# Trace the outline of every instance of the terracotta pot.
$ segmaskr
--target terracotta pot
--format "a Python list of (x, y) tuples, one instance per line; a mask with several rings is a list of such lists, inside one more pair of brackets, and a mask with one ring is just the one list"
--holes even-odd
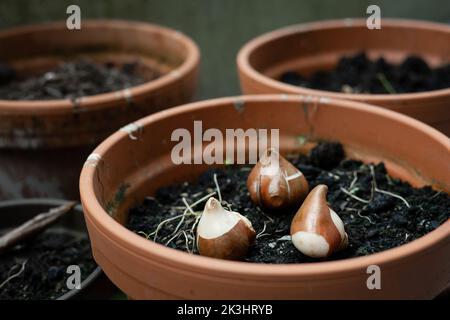
[[(67, 201), (55, 199), (23, 199), (19, 200), (13, 200), (0, 202), (0, 235), (32, 218), (36, 215), (67, 203)], [(100, 298), (98, 287), (106, 288), (101, 282), (107, 283), (101, 269), (98, 267), (88, 275), (82, 275), (84, 279), (80, 284), (81, 288), (79, 290), (75, 289), (68, 291), (59, 297), (58, 300)], [(72, 212), (64, 216), (48, 229), (49, 230), (71, 234), (77, 237), (87, 237), (86, 225), (83, 219), (83, 214), (81, 206), (77, 205)]]
[(64, 22), (28, 26), (0, 31), (0, 61), (10, 64), (23, 74), (30, 74), (48, 69), (65, 60), (82, 57), (101, 62), (110, 61), (119, 64), (139, 60), (142, 77), (148, 76), (149, 67), (163, 74), (160, 78), (126, 90), (84, 97), (77, 100), (21, 101), (0, 100), (0, 186), (0, 199), (24, 197), (56, 197), (73, 198), (78, 197), (77, 181), (84, 160), (95, 145), (120, 127), (132, 121), (162, 109), (188, 102), (196, 89), (199, 58), (199, 50), (191, 40), (177, 31), (154, 25), (136, 22), (98, 20), (94, 21), (83, 21), (81, 30), (68, 31)]
[(286, 84), (277, 80), (284, 72), (294, 70), (307, 75), (319, 70), (331, 69), (342, 56), (354, 54), (360, 51), (366, 51), (370, 59), (382, 56), (394, 63), (400, 63), (406, 56), (411, 54), (421, 56), (432, 66), (449, 63), (450, 41), (450, 25), (425, 22), (390, 19), (382, 18), (382, 30), (371, 30), (367, 29), (365, 20), (353, 19), (319, 22), (294, 26), (274, 31), (251, 40), (239, 52), (237, 62), (242, 90), (244, 94), (283, 93), (315, 95), (366, 102), (406, 114), (431, 125), (450, 136), (450, 88), (420, 93), (396, 94), (349, 94), (309, 89)]
[[(143, 129), (134, 141), (124, 132), (117, 132), (97, 147), (84, 166), (80, 180), (81, 198), (95, 259), (107, 275), (116, 285), (133, 299), (183, 298), (196, 299), (287, 299), (404, 298), (432, 298), (444, 289), (450, 280), (450, 220), (429, 234), (406, 245), (368, 256), (336, 261), (287, 265), (274, 265), (227, 261), (192, 255), (147, 240), (122, 226), (126, 220), (128, 209), (137, 204), (160, 187), (193, 178), (206, 169), (207, 165), (174, 165), (170, 158), (171, 150), (176, 143), (170, 141), (172, 130), (184, 127), (193, 132), (193, 119), (202, 119), (203, 131), (213, 127), (221, 130), (239, 128), (280, 128), (280, 145), (282, 153), (300, 150), (298, 135), (307, 135), (308, 140), (331, 139), (343, 142), (348, 156), (366, 161), (384, 161), (390, 174), (409, 181), (417, 186), (429, 184), (446, 191), (450, 190), (450, 139), (430, 127), (404, 115), (356, 102), (299, 96), (288, 96), (283, 94), (225, 98), (195, 103), (158, 113), (135, 122)], [(367, 267), (373, 264), (381, 266), (382, 290), (367, 290)]]

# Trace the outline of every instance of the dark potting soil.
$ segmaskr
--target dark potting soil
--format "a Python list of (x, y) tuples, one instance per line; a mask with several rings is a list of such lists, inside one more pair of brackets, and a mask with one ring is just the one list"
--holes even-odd
[[(301, 155), (290, 158), (291, 162), (305, 174), (311, 189), (319, 184), (326, 184), (329, 188), (327, 199), (331, 208), (335, 210), (342, 219), (349, 237), (349, 247), (328, 259), (342, 259), (367, 255), (398, 246), (416, 239), (433, 230), (450, 218), (450, 195), (444, 192), (438, 192), (429, 187), (417, 189), (405, 182), (392, 178), (387, 174), (384, 164), (366, 165), (359, 161), (346, 159), (342, 145), (335, 143), (321, 143), (311, 151), (309, 156)], [(249, 262), (268, 263), (298, 263), (316, 261), (303, 255), (294, 247), (289, 238), (291, 220), (295, 212), (282, 215), (271, 215), (264, 213), (251, 202), (246, 185), (246, 181), (251, 167), (230, 165), (222, 169), (211, 169), (201, 175), (195, 183), (184, 183), (161, 188), (154, 197), (147, 197), (142, 204), (131, 209), (129, 213), (128, 228), (144, 237), (177, 249), (197, 253), (193, 240), (195, 236), (193, 225), (195, 220), (202, 211), (208, 195), (216, 190), (214, 179), (216, 175), (224, 206), (245, 216), (251, 221), (258, 235), (245, 260)], [(197, 215), (187, 215), (178, 228), (185, 206), (182, 197), (192, 206)], [(194, 206), (195, 202), (204, 197), (203, 201)]]
[(127, 63), (121, 66), (117, 66), (112, 63), (99, 64), (88, 60), (77, 60), (75, 61), (62, 63), (57, 67), (42, 74), (21, 79), (13, 68), (6, 65), (0, 64), (0, 99), (13, 100), (40, 100), (63, 99), (72, 99), (119, 90), (135, 86), (156, 78), (160, 76), (157, 71), (152, 70), (153, 74), (150, 79), (145, 79), (137, 73), (139, 66), (139, 62)]
[(71, 274), (66, 273), (68, 265), (79, 265), (81, 272), (81, 279), (82, 281), (90, 275), (97, 267), (92, 257), (90, 245), (89, 241), (86, 237), (80, 238), (68, 233), (53, 231), (47, 231), (26, 243), (18, 246), (11, 251), (7, 253), (0, 255), (0, 300), (56, 299), (69, 291), (66, 284), (67, 279)]
[(432, 69), (422, 58), (415, 56), (409, 56), (400, 65), (395, 65), (387, 62), (382, 57), (374, 61), (367, 58), (366, 54), (363, 52), (355, 55), (341, 58), (335, 68), (329, 71), (320, 71), (316, 72), (309, 77), (305, 77), (295, 71), (290, 71), (283, 74), (280, 79), (281, 81), (292, 85), (322, 90), (349, 93), (364, 93), (381, 94), (408, 93), (428, 91), (442, 89), (450, 87), (450, 64), (445, 65)]

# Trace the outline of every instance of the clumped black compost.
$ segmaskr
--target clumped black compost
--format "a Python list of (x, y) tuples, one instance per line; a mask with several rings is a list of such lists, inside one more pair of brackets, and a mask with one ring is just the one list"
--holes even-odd
[(431, 68), (422, 58), (415, 56), (409, 56), (399, 65), (392, 64), (388, 62), (382, 57), (374, 61), (370, 60), (364, 52), (355, 55), (341, 58), (334, 69), (327, 71), (326, 70), (315, 72), (310, 76), (306, 77), (294, 71), (290, 71), (283, 74), (280, 79), (283, 82), (293, 85), (315, 89), (338, 92), (355, 93), (389, 94), (398, 93), (410, 93), (428, 91), (442, 89), (450, 87), (450, 64), (444, 65), (437, 68)]
[[(450, 218), (450, 195), (444, 192), (435, 191), (431, 187), (415, 188), (405, 182), (393, 178), (388, 175), (383, 163), (368, 165), (359, 161), (346, 159), (344, 151), (340, 143), (321, 143), (307, 155), (299, 155), (290, 160), (304, 173), (312, 188), (319, 184), (326, 184), (329, 188), (327, 199), (330, 205), (342, 219), (349, 237), (349, 247), (328, 259), (342, 259), (367, 255), (402, 245), (420, 237), (433, 230)], [(246, 261), (261, 263), (299, 263), (316, 261), (301, 254), (287, 238), (294, 213), (278, 216), (265, 214), (251, 202), (246, 185), (247, 177), (251, 168), (244, 166), (227, 166), (223, 169), (211, 169), (201, 175), (195, 183), (184, 183), (161, 188), (154, 197), (149, 197), (141, 204), (131, 209), (129, 215), (128, 228), (149, 239), (176, 249), (197, 253), (194, 243), (195, 233), (194, 223), (203, 209), (206, 199), (194, 206), (195, 202), (216, 190), (214, 179), (215, 174), (223, 200), (223, 205), (246, 216), (252, 223), (258, 235), (255, 243), (249, 251)], [(187, 214), (182, 222), (180, 216), (186, 208), (183, 198), (191, 205), (195, 214)]]
[(0, 99), (11, 100), (37, 100), (70, 99), (99, 94), (123, 89), (138, 85), (158, 77), (158, 72), (152, 70), (151, 79), (145, 79), (139, 74), (138, 69), (140, 64), (136, 62), (127, 63), (120, 66), (109, 63), (102, 64), (83, 59), (74, 61), (62, 63), (53, 69), (41, 74), (24, 78), (20, 77), (16, 71), (11, 67), (4, 64), (0, 64)]
[(90, 245), (89, 241), (86, 237), (80, 238), (67, 233), (52, 231), (48, 231), (31, 240), (27, 243), (18, 246), (11, 251), (0, 256), (0, 300), (56, 299), (69, 291), (66, 284), (67, 279), (71, 274), (66, 273), (67, 267), (71, 265), (79, 265), (81, 272), (81, 279), (84, 280), (94, 271), (97, 266), (92, 258)]

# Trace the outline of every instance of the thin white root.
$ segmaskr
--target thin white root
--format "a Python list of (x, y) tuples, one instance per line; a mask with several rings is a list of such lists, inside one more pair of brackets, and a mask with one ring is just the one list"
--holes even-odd
[(208, 199), (216, 194), (215, 190), (214, 192), (212, 192), (208, 194), (200, 199), (196, 201), (192, 204), (191, 203), (190, 207), (193, 208), (204, 201), (208, 200)]
[(354, 177), (349, 187), (349, 190), (352, 190), (354, 186), (357, 181), (358, 177), (358, 175), (356, 171), (353, 171), (353, 177)]
[(375, 187), (375, 191), (379, 193), (381, 193), (392, 196), (393, 197), (397, 198), (403, 201), (408, 208), (410, 208), (411, 207), (409, 203), (408, 203), (406, 199), (405, 199), (399, 195), (395, 194), (394, 193), (383, 190), (376, 188)]
[(373, 165), (369, 165), (370, 172), (372, 177), (372, 182), (375, 189), (377, 189), (377, 184), (375, 176), (374, 168)]
[(194, 213), (194, 212), (190, 205), (188, 204), (187, 200), (183, 197), (182, 196), (182, 200), (186, 207), (186, 209), (188, 209), (193, 215)]
[(363, 199), (355, 195), (354, 195), (344, 188), (342, 187), (341, 186), (340, 190), (345, 193), (345, 194), (358, 201), (363, 203), (368, 204), (370, 201)]
[(185, 231), (183, 229), (182, 233), (185, 239), (185, 245), (188, 252), (188, 253), (192, 253), (191, 252), (189, 248), (189, 239)]
[(214, 173), (213, 177), (217, 192), (218, 198), (219, 198), (219, 202), (222, 203), (222, 199), (221, 192), (218, 182), (217, 177), (217, 175), (218, 174)]
[(137, 234), (141, 234), (142, 235), (148, 240), (150, 236), (150, 234), (148, 234), (143, 231), (138, 231)]
[[(186, 213), (184, 213), (183, 216), (178, 224), (175, 229), (173, 233), (171, 234), (176, 234), (183, 223), (185, 221)], [(194, 212), (193, 214), (195, 214)]]
[(290, 235), (286, 235), (284, 236), (283, 236), (276, 240), (277, 241), (291, 241), (291, 237)]
[(401, 200), (401, 201), (405, 203), (405, 205), (409, 208), (411, 207), (409, 203), (408, 203), (406, 199), (397, 194), (384, 190), (378, 188), (377, 183), (375, 178), (375, 174), (373, 165), (369, 165), (370, 171), (371, 172), (374, 189), (375, 192), (382, 193), (396, 198)]
[(157, 242), (156, 241), (157, 237), (159, 231), (165, 223), (175, 220), (184, 216), (184, 214), (183, 214), (165, 220), (158, 224), (157, 229), (148, 236), (150, 236), (154, 235), (153, 241)]
[[(181, 194), (181, 197), (184, 207), (172, 207), (172, 209), (183, 210), (183, 214), (178, 215), (165, 220), (161, 221), (153, 232), (149, 234), (139, 230), (138, 234), (144, 235), (148, 239), (153, 236), (153, 241), (157, 241), (159, 232), (164, 225), (169, 222), (180, 219), (172, 233), (159, 240), (165, 243), (166, 246), (176, 239), (181, 235), (185, 237), (187, 251), (193, 253), (197, 245), (196, 241), (195, 228), (202, 216), (202, 211), (194, 211), (194, 208), (216, 194), (216, 192), (221, 200), (220, 188), (219, 188), (216, 175), (214, 175), (214, 180), (216, 185), (217, 191), (213, 191), (191, 204), (189, 204), (186, 198), (187, 194)], [(183, 229), (188, 227), (192, 221), (186, 221), (187, 216), (194, 216), (195, 218), (191, 229), (187, 231)], [(200, 191), (191, 197), (197, 197), (201, 195)], [(189, 245), (190, 240), (188, 239), (192, 239), (192, 251)], [(182, 226), (186, 223), (186, 227)]]
[(358, 211), (357, 214), (359, 217), (364, 218), (368, 220), (370, 224), (373, 224), (372, 220), (367, 216), (361, 215), (361, 211)]
[(443, 191), (439, 191), (435, 193), (430, 199), (431, 200), (435, 198), (441, 194), (442, 192)]
[(181, 231), (177, 233), (164, 244), (167, 246), (175, 239), (179, 237), (182, 233)]
[(264, 233), (266, 229), (267, 225), (265, 221), (264, 224), (264, 225), (262, 230), (256, 235), (256, 239), (260, 238)]
[(4, 281), (0, 284), (0, 289), (2, 288), (9, 282), (13, 279), (19, 276), (24, 272), (26, 263), (27, 263), (27, 260), (24, 260), (21, 265), (21, 266), (20, 270), (16, 273), (10, 276)]
[(263, 211), (258, 208), (260, 207), (257, 207), (257, 209), (259, 212), (260, 213), (265, 217), (272, 223), (274, 222), (274, 219), (269, 216), (263, 212)]

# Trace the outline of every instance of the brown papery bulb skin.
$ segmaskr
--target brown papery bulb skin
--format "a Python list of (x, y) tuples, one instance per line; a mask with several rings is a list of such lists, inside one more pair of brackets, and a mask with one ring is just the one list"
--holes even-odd
[(230, 260), (241, 260), (246, 256), (250, 246), (254, 241), (255, 237), (255, 233), (250, 231), (242, 220), (235, 227), (221, 237), (214, 239), (205, 239), (199, 236), (198, 243), (199, 251), (200, 255), (221, 259)]
[(236, 212), (228, 211), (221, 206), (220, 202), (211, 197), (206, 204), (197, 228), (197, 244), (200, 255), (214, 258), (230, 260), (241, 260), (246, 256), (249, 248), (255, 239), (256, 234), (249, 220), (243, 216)]
[(335, 252), (347, 247), (348, 243), (348, 237), (345, 231), (343, 222), (340, 218), (328, 205), (326, 199), (328, 188), (326, 185), (318, 185), (311, 191), (294, 217), (291, 224), (291, 238), (293, 243), (297, 249), (306, 255), (315, 258), (324, 258), (329, 256)]
[[(272, 149), (268, 149), (251, 171), (247, 180), (247, 186), (252, 201), (266, 212), (275, 213), (288, 213), (296, 210), (307, 196), (309, 189), (308, 183), (303, 173), (294, 166), (277, 152)], [(273, 157), (277, 157), (277, 161), (273, 161)]]

